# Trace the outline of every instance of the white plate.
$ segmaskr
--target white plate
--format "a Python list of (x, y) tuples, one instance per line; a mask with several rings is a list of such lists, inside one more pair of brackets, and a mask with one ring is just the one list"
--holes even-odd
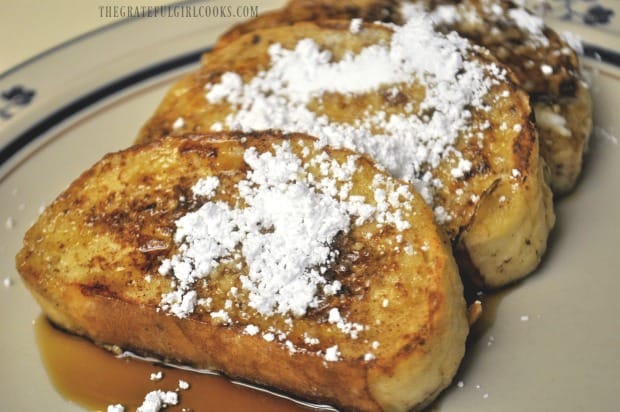
[[(84, 36), (0, 75), (0, 93), (19, 85), (36, 92), (28, 104), (8, 106), (0, 99), (0, 109), (8, 118), (0, 121), (0, 280), (10, 279), (10, 286), (0, 286), (0, 410), (15, 411), (80, 411), (83, 407), (65, 400), (51, 382), (41, 360), (32, 322), (40, 316), (39, 308), (24, 287), (13, 265), (25, 231), (36, 218), (40, 207), (47, 204), (81, 172), (107, 152), (128, 147), (143, 122), (148, 118), (173, 80), (197, 64), (198, 55), (233, 19), (140, 20), (127, 21)], [(596, 132), (592, 139), (583, 176), (575, 192), (557, 203), (558, 222), (541, 268), (524, 281), (503, 291), (472, 342), (456, 381), (464, 387), (451, 386), (435, 406), (442, 411), (571, 411), (616, 409), (618, 383), (620, 379), (620, 271), (614, 258), (618, 256), (617, 233), (620, 228), (620, 147), (615, 136), (620, 136), (620, 69), (586, 58), (586, 65), (591, 68)], [(597, 36), (584, 29), (579, 33), (599, 48), (614, 49), (607, 44), (596, 44)], [(270, 7), (261, 4), (261, 12)]]

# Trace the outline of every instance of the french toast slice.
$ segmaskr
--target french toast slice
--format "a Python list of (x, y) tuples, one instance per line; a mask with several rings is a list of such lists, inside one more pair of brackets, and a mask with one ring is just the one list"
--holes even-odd
[(530, 120), (532, 115), (528, 97), (518, 86), (512, 74), (484, 50), (455, 35), (438, 34), (422, 16), (402, 26), (369, 24), (356, 26), (347, 21), (308, 22), (251, 32), (210, 53), (199, 70), (186, 76), (173, 86), (153, 116), (142, 129), (138, 141), (150, 141), (168, 133), (179, 134), (211, 130), (260, 130), (273, 128), (291, 132), (305, 132), (320, 138), (319, 144), (348, 148), (368, 154), (397, 177), (411, 180), (436, 213), (436, 217), (451, 239), (462, 271), (485, 287), (499, 287), (527, 275), (537, 267), (545, 250), (548, 234), (554, 222), (551, 194), (544, 180), (536, 131)]
[(247, 22), (236, 25), (219, 39), (215, 48), (223, 47), (243, 34), (260, 28), (291, 24), (301, 21), (325, 19), (346, 19), (361, 18), (367, 22), (380, 21), (404, 24), (411, 14), (415, 15), (421, 11), (426, 11), (436, 24), (436, 28), (446, 33), (454, 31), (476, 43), (487, 48), (503, 63), (512, 69), (524, 89), (530, 94), (541, 144), (541, 153), (549, 167), (551, 188), (555, 194), (560, 195), (570, 192), (576, 184), (581, 171), (583, 154), (587, 146), (592, 127), (591, 98), (588, 87), (582, 77), (577, 54), (557, 33), (545, 25), (541, 19), (526, 9), (510, 1), (499, 0), (472, 0), (450, 1), (422, 0), (389, 1), (385, 0), (348, 0), (340, 2), (325, 0), (291, 0), (284, 8), (263, 14)]
[(303, 134), (251, 133), (227, 133), (166, 138), (110, 154), (82, 174), (43, 213), (26, 235), (16, 261), (20, 275), (47, 315), (58, 326), (96, 342), (197, 367), (220, 371), (229, 376), (267, 386), (313, 401), (328, 403), (344, 410), (406, 410), (429, 403), (452, 379), (463, 356), (468, 329), (461, 280), (445, 234), (435, 224), (432, 212), (409, 184), (390, 177), (368, 158), (345, 149), (315, 148), (315, 140)]

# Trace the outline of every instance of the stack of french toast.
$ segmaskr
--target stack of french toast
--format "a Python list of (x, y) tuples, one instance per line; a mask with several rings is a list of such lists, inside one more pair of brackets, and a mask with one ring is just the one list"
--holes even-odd
[(462, 279), (488, 290), (507, 285), (534, 272), (543, 257), (554, 221), (553, 196), (570, 192), (578, 177), (591, 126), (590, 99), (575, 50), (531, 12), (509, 1), (292, 0), (285, 7), (233, 28), (203, 57), (199, 69), (177, 81), (140, 132), (133, 147), (107, 155), (73, 182), (43, 213), (26, 235), (16, 262), (19, 272), (48, 317), (59, 327), (98, 343), (220, 373), (340, 409), (401, 411), (424, 408), (452, 381), (464, 355), (469, 326)]

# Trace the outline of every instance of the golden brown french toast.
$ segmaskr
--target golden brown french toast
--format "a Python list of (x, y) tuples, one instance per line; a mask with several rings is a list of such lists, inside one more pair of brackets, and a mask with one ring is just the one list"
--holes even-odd
[(273, 128), (291, 132), (303, 132), (319, 137), (319, 144), (348, 148), (368, 154), (397, 177), (411, 181), (435, 211), (436, 217), (451, 238), (462, 270), (474, 276), (480, 284), (490, 287), (502, 286), (524, 276), (536, 268), (545, 249), (548, 233), (554, 222), (551, 194), (543, 178), (536, 131), (529, 119), (532, 115), (528, 97), (518, 86), (510, 71), (493, 59), (487, 51), (457, 36), (438, 33), (422, 17), (403, 26), (367, 24), (358, 25), (343, 21), (298, 24), (251, 32), (212, 52), (198, 71), (183, 78), (168, 93), (154, 115), (141, 131), (138, 141), (153, 141), (163, 135), (214, 130), (261, 130)]
[(574, 186), (581, 171), (583, 154), (588, 142), (592, 127), (591, 112), (591, 99), (588, 87), (581, 76), (578, 58), (575, 52), (555, 31), (544, 25), (543, 21), (528, 10), (510, 1), (486, 0), (439, 1), (435, 0), (396, 1), (376, 0), (350, 0), (339, 2), (324, 0), (291, 0), (283, 9), (270, 12), (234, 27), (222, 36), (216, 45), (216, 49), (224, 46), (241, 35), (260, 28), (291, 24), (301, 21), (335, 18), (345, 19), (362, 18), (365, 22), (381, 21), (402, 24), (422, 10), (428, 12), (436, 24), (436, 28), (446, 33), (454, 31), (478, 44), (487, 48), (502, 62), (511, 68), (523, 87), (531, 96), (541, 143), (541, 153), (549, 166), (551, 187), (556, 194), (567, 194)]
[(21, 276), (49, 318), (59, 326), (96, 342), (189, 365), (221, 371), (227, 375), (271, 387), (309, 400), (328, 403), (344, 410), (379, 410), (404, 411), (427, 404), (451, 381), (463, 355), (468, 328), (461, 281), (447, 239), (434, 223), (433, 213), (409, 184), (390, 177), (367, 157), (344, 149), (316, 148), (314, 139), (306, 136), (266, 133), (228, 133), (166, 138), (107, 155), (78, 178), (43, 213), (26, 235), (16, 263)]

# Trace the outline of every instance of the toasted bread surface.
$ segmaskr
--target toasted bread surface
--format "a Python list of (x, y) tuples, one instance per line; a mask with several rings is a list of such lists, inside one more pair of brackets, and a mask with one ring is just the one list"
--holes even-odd
[[(279, 389), (305, 399), (332, 404), (345, 410), (405, 410), (428, 403), (451, 381), (463, 355), (468, 328), (460, 278), (445, 235), (435, 225), (432, 212), (410, 186), (377, 169), (369, 158), (344, 150), (314, 149), (315, 140), (303, 135), (267, 133), (245, 135), (240, 133), (166, 138), (106, 156), (77, 179), (43, 213), (24, 238), (24, 246), (17, 257), (17, 267), (26, 284), (51, 320), (60, 326), (103, 345), (111, 345), (189, 365), (221, 371), (227, 375)], [(351, 225), (350, 231), (339, 232), (329, 247), (337, 257), (328, 262), (315, 299), (299, 314), (284, 310), (264, 314), (260, 306), (253, 306), (252, 285), (245, 284), (253, 271), (245, 244), (228, 260), (221, 256), (210, 272), (189, 285), (198, 296), (191, 311), (175, 312), (166, 297), (179, 291), (181, 265), (177, 265), (173, 276), (161, 268), (191, 247), (178, 238), (182, 218), (194, 214), (206, 205), (246, 209), (253, 202), (241, 196), (244, 179), (256, 176), (260, 160), (270, 164), (267, 155), (283, 148), (300, 160), (309, 181), (321, 182), (341, 165), (354, 165), (347, 189), (350, 196), (356, 196), (383, 213), (382, 224), (374, 217)], [(197, 182), (205, 178), (218, 178), (219, 185), (212, 195), (196, 192)], [(386, 193), (392, 200), (382, 210), (376, 193)], [(405, 206), (395, 219), (395, 195)], [(217, 239), (222, 242), (230, 235), (218, 227)], [(247, 163), (248, 153), (256, 154), (254, 167)], [(217, 219), (211, 214), (204, 218), (218, 226)], [(261, 233), (268, 237), (272, 230), (265, 225)], [(329, 294), (327, 283), (335, 289)]]
[(588, 87), (582, 78), (577, 54), (555, 31), (544, 25), (539, 17), (510, 1), (480, 0), (450, 1), (419, 0), (413, 1), (395, 1), (351, 0), (342, 2), (322, 1), (291, 0), (283, 9), (269, 12), (247, 22), (235, 26), (219, 38), (216, 48), (221, 48), (243, 34), (261, 28), (292, 24), (301, 21), (338, 18), (343, 19), (361, 18), (367, 22), (381, 21), (402, 24), (406, 22), (410, 13), (424, 9), (436, 23), (437, 29), (447, 32), (454, 31), (478, 44), (487, 48), (503, 63), (510, 67), (520, 82), (521, 86), (531, 95), (533, 106), (536, 112), (541, 143), (541, 153), (550, 168), (550, 183), (554, 193), (560, 195), (570, 192), (576, 183), (581, 170), (582, 158), (591, 133), (591, 99)]
[[(536, 268), (545, 249), (548, 233), (554, 222), (551, 194), (543, 176), (536, 131), (530, 120), (531, 112), (527, 95), (521, 91), (511, 73), (498, 63), (484, 50), (473, 46), (460, 57), (471, 64), (481, 66), (491, 85), (482, 99), (484, 108), (467, 107), (457, 108), (457, 104), (447, 103), (448, 112), (460, 111), (472, 113), (460, 129), (453, 146), (446, 148), (436, 163), (418, 161), (416, 149), (425, 153), (438, 151), (417, 136), (435, 130), (428, 118), (437, 108), (423, 109), (427, 95), (445, 94), (438, 85), (431, 85), (419, 80), (395, 83), (388, 81), (365, 93), (326, 92), (307, 104), (306, 108), (321, 119), (305, 125), (296, 120), (287, 123), (286, 117), (295, 110), (270, 113), (267, 96), (259, 97), (267, 103), (232, 103), (224, 99), (209, 101), (209, 91), (226, 87), (227, 77), (248, 85), (269, 75), (271, 46), (277, 44), (284, 50), (293, 50), (303, 41), (311, 40), (332, 54), (332, 61), (337, 62), (345, 56), (360, 55), (367, 49), (390, 42), (394, 28), (369, 24), (353, 33), (349, 22), (333, 21), (320, 23), (301, 23), (291, 26), (260, 30), (245, 35), (212, 53), (200, 69), (179, 81), (169, 92), (154, 115), (141, 131), (138, 141), (150, 141), (168, 133), (177, 134), (221, 128), (243, 128), (251, 130), (256, 125), (243, 123), (243, 116), (251, 115), (250, 107), (265, 111), (257, 129), (271, 127), (329, 135), (328, 142), (364, 151), (397, 176), (413, 180), (434, 209), (437, 217), (453, 242), (463, 270), (474, 276), (482, 284), (489, 287), (501, 286), (524, 276)], [(374, 122), (369, 133), (383, 133), (394, 125), (375, 121), (378, 117), (389, 118), (423, 124), (416, 132), (403, 132), (384, 139), (350, 141), (341, 137), (347, 127), (368, 129), (364, 122)], [(416, 162), (421, 163), (414, 173), (403, 171)], [(492, 77), (496, 71), (504, 74), (501, 79)], [(463, 162), (469, 165), (466, 171), (458, 169)]]

